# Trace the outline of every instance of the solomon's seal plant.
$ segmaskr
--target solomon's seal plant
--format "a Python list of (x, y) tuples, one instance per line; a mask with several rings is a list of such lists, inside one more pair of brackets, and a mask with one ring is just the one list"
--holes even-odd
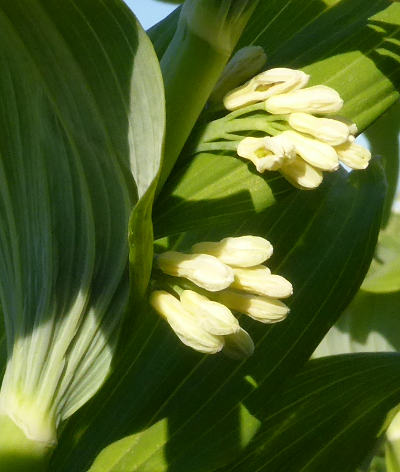
[[(388, 144), (400, 82), (400, 4), (386, 0), (355, 0), (268, 2), (253, 0), (186, 0), (168, 17), (146, 33), (122, 0), (0, 0), (0, 375), (0, 470), (7, 472), (263, 472), (355, 471), (359, 465), (365, 472), (377, 437), (385, 431), (400, 399), (400, 360), (397, 353), (350, 354), (309, 360), (314, 351), (358, 291), (351, 313), (373, 310), (376, 304), (362, 301), (372, 293), (390, 298), (390, 307), (397, 306), (399, 249), (396, 219), (389, 211), (396, 191), (399, 155)], [(391, 463), (396, 463), (396, 421), (388, 431)], [(371, 141), (372, 153), (356, 139), (360, 132), (372, 133), (376, 126), (380, 130)]]

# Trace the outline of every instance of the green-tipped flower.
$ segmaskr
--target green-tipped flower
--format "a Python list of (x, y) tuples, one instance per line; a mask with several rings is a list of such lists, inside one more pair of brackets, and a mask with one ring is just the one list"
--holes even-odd
[(305, 136), (295, 131), (284, 131), (281, 135), (286, 137), (293, 144), (298, 155), (304, 159), (309, 164), (319, 169), (327, 171), (333, 171), (338, 169), (339, 165), (339, 161), (338, 156), (334, 148), (330, 145), (313, 138)]
[(341, 121), (335, 119), (323, 118), (319, 118), (307, 113), (294, 113), (289, 116), (288, 121), (291, 127), (297, 131), (308, 134), (315, 138), (332, 146), (336, 146), (347, 142), (351, 133), (349, 125), (348, 125)]
[(337, 152), (340, 160), (342, 162), (353, 169), (364, 169), (368, 167), (369, 162), (371, 158), (371, 154), (369, 150), (351, 141), (349, 141), (335, 148)]
[(224, 264), (216, 257), (205, 254), (188, 254), (172, 251), (168, 251), (158, 256), (157, 261), (159, 268), (165, 273), (172, 276), (186, 278), (198, 286), (210, 291), (217, 291), (222, 290), (230, 285), (234, 278), (232, 269), (228, 266)]
[(273, 254), (273, 248), (270, 242), (263, 238), (255, 236), (242, 236), (240, 237), (231, 237), (225, 238), (218, 242), (206, 242), (198, 243), (192, 246), (192, 251), (196, 253), (202, 253), (211, 255), (216, 257), (224, 263), (231, 266), (242, 267), (249, 267), (260, 264), (268, 259)]
[(290, 163), (296, 157), (296, 151), (293, 143), (283, 135), (280, 135), (273, 137), (268, 136), (261, 138), (246, 137), (238, 144), (237, 153), (240, 157), (250, 160), (255, 166), (258, 172), (262, 173), (267, 170), (271, 171), (280, 169), (282, 165)]
[(257, 321), (264, 323), (272, 323), (279, 322), (285, 319), (289, 312), (289, 308), (281, 301), (271, 297), (259, 296), (241, 291), (230, 289), (229, 289), (216, 293), (216, 299), (221, 303), (225, 305), (232, 310), (245, 314)]
[(269, 113), (276, 114), (284, 114), (298, 112), (324, 114), (338, 113), (343, 105), (343, 101), (337, 91), (329, 87), (321, 85), (311, 87), (297, 90), (291, 92), (273, 96), (267, 99), (265, 103), (265, 108)]
[(251, 337), (244, 329), (240, 328), (240, 330), (236, 333), (225, 336), (224, 340), (225, 342), (222, 352), (228, 357), (238, 360), (249, 357), (253, 354), (254, 350), (254, 344)]
[(219, 352), (223, 348), (224, 342), (223, 337), (213, 335), (201, 326), (199, 322), (198, 317), (185, 309), (180, 301), (172, 295), (164, 291), (155, 291), (151, 293), (150, 302), (153, 307), (159, 314), (165, 318), (173, 330), (184, 344), (202, 353), (213, 354)]
[(194, 316), (196, 317), (200, 325), (208, 332), (215, 335), (226, 335), (236, 333), (240, 328), (238, 321), (227, 307), (219, 303), (210, 300), (206, 297), (198, 293), (191, 290), (184, 290), (180, 296), (180, 300), (183, 307)]
[[(254, 345), (249, 334), (241, 328), (231, 310), (245, 314), (254, 319), (266, 323), (273, 323), (284, 320), (290, 309), (277, 299), (289, 297), (293, 291), (291, 283), (279, 275), (272, 275), (268, 268), (260, 264), (272, 255), (273, 247), (264, 237), (246, 236), (225, 238), (218, 242), (201, 242), (193, 245), (192, 250), (198, 254), (184, 254), (170, 251), (157, 256), (157, 265), (164, 272), (175, 277), (181, 277), (191, 280), (199, 286), (198, 276), (192, 277), (196, 270), (200, 268), (202, 286), (207, 285), (203, 282), (208, 279), (209, 293), (197, 289), (183, 290), (181, 286), (187, 286), (187, 282), (162, 277), (154, 283), (170, 287), (174, 292), (180, 294), (180, 300), (167, 292), (158, 290), (154, 291), (150, 298), (151, 305), (165, 318), (181, 340), (187, 345), (198, 351), (205, 353), (216, 353), (224, 346), (223, 351), (227, 356), (238, 359), (251, 355), (254, 349)], [(232, 276), (229, 285), (235, 289), (216, 288), (215, 281), (219, 276), (221, 266), (230, 269)]]
[(297, 156), (294, 161), (287, 165), (281, 166), (280, 172), (291, 184), (298, 188), (306, 190), (311, 190), (316, 188), (322, 183), (323, 179), (323, 174), (321, 170), (312, 166), (302, 159), (301, 157)]
[(234, 110), (250, 104), (265, 100), (272, 96), (299, 89), (305, 86), (308, 82), (309, 76), (302, 71), (284, 68), (277, 68), (268, 70), (257, 75), (241, 87), (233, 90), (226, 95), (224, 99), (224, 106), (229, 110)]
[(278, 275), (273, 275), (267, 267), (263, 265), (259, 265), (249, 268), (233, 268), (235, 278), (230, 287), (259, 295), (261, 295), (276, 298), (287, 298), (293, 294), (293, 289), (291, 283), (284, 278)]

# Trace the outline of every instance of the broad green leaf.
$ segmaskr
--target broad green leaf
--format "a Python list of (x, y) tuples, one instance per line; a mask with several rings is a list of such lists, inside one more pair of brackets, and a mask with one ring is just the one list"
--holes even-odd
[(2, 395), (13, 389), (32, 401), (33, 415), (53, 415), (58, 422), (71, 415), (95, 393), (107, 375), (129, 293), (128, 262), (128, 222), (133, 206), (154, 181), (159, 168), (164, 124), (164, 112), (161, 75), (151, 43), (127, 7), (120, 1), (84, 0), (80, 1), (24, 0), (0, 0), (0, 135), (1, 303), (7, 327), (9, 368)]
[(400, 291), (400, 241), (399, 237), (400, 233), (400, 215), (393, 212), (387, 227), (381, 231), (376, 254), (368, 275), (364, 282), (362, 287), (365, 291), (377, 293), (386, 293)]
[(339, 356), (311, 361), (290, 383), (281, 395), (269, 402), (269, 411), (262, 420), (262, 425), (253, 441), (238, 459), (217, 472), (246, 472), (250, 470), (256, 472), (315, 472), (319, 471), (334, 472), (353, 472), (373, 446), (388, 413), (400, 400), (399, 355), (370, 354)]
[(313, 355), (317, 357), (345, 353), (375, 351), (400, 351), (400, 292), (388, 293), (371, 293), (360, 290), (350, 305), (343, 313), (338, 321), (329, 331)]
[(352, 302), (343, 313), (336, 324), (332, 327), (320, 344), (314, 354), (315, 357), (344, 353), (374, 351), (400, 351), (400, 250), (399, 237), (400, 231), (398, 214), (392, 213), (388, 226), (380, 232), (379, 241), (374, 260), (360, 290)]
[(400, 127), (400, 101), (397, 101), (393, 106), (376, 121), (373, 125), (369, 127), (365, 134), (369, 141), (372, 154), (383, 158), (388, 188), (382, 225), (385, 227), (389, 221), (398, 185), (400, 167), (399, 163), (400, 155), (399, 139)]
[[(264, 401), (280, 393), (285, 384), (303, 364), (356, 291), (370, 262), (379, 226), (384, 193), (381, 169), (373, 164), (368, 171), (348, 175), (342, 171), (330, 176), (322, 187), (314, 192), (292, 191), (273, 206), (258, 212), (249, 210), (237, 224), (237, 219), (227, 226), (216, 224), (183, 234), (170, 235), (169, 242), (185, 248), (193, 239), (203, 240), (237, 234), (259, 234), (271, 240), (276, 250), (271, 263), (272, 270), (283, 275), (293, 282), (296, 292), (290, 303), (291, 313), (286, 322), (270, 327), (243, 319), (243, 326), (250, 332), (256, 343), (256, 353), (247, 361), (238, 363), (219, 356), (202, 356), (181, 345), (165, 323), (153, 313), (143, 312), (132, 335), (132, 349), (122, 359), (100, 394), (69, 423), (62, 437), (51, 466), (54, 471), (87, 470), (103, 447), (126, 436), (142, 433), (158, 421), (167, 420), (168, 437), (157, 441), (158, 447), (140, 467), (145, 470), (146, 465), (157, 461), (156, 471), (164, 470), (203, 472), (217, 469), (239, 455), (256, 433), (269, 402)], [(161, 228), (155, 219), (155, 234), (169, 234), (165, 221)], [(118, 454), (134, 459), (135, 450), (126, 456), (120, 448)], [(123, 442), (129, 450), (134, 442), (127, 440)], [(171, 216), (172, 231), (176, 230)], [(230, 200), (235, 204), (234, 194)], [(188, 227), (194, 228), (189, 220)]]

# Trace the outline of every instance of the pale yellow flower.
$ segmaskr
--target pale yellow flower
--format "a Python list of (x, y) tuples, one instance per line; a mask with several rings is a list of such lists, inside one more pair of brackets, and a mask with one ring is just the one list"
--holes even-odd
[(265, 103), (265, 108), (269, 113), (276, 114), (287, 114), (297, 112), (324, 114), (329, 114), (338, 112), (343, 107), (343, 101), (337, 91), (329, 87), (322, 85), (317, 85), (312, 87), (296, 90), (286, 93), (273, 96), (267, 99)]
[(241, 140), (236, 151), (238, 155), (253, 162), (258, 172), (262, 173), (267, 170), (278, 170), (283, 164), (291, 162), (295, 157), (296, 153), (295, 148), (291, 141), (281, 134), (272, 138), (268, 136), (261, 138), (248, 137)]
[(293, 289), (291, 283), (281, 276), (271, 274), (271, 271), (265, 265), (257, 265), (257, 266), (246, 268), (235, 268), (233, 269), (235, 277), (234, 281), (230, 287), (255, 294), (276, 298), (287, 298), (293, 294)]
[(224, 345), (224, 341), (223, 337), (213, 335), (201, 326), (196, 317), (184, 308), (179, 300), (169, 293), (164, 291), (153, 291), (150, 297), (150, 302), (154, 309), (165, 319), (182, 342), (186, 345), (202, 353), (211, 354), (221, 351)]
[(292, 113), (289, 117), (288, 121), (291, 127), (297, 131), (308, 134), (321, 141), (333, 146), (342, 144), (348, 141), (350, 134), (350, 127), (342, 121), (328, 118), (319, 118), (307, 113)]
[(259, 74), (254, 77), (244, 85), (233, 90), (226, 95), (224, 99), (224, 106), (229, 110), (234, 110), (250, 104), (266, 100), (269, 97), (286, 92), (298, 89), (305, 86), (308, 82), (309, 76), (302, 71), (285, 68), (276, 68), (265, 71)]
[(231, 237), (225, 238), (218, 242), (204, 242), (198, 243), (192, 246), (192, 251), (196, 253), (202, 253), (211, 255), (216, 257), (224, 263), (231, 266), (244, 267), (249, 267), (260, 264), (268, 259), (273, 254), (273, 248), (270, 242), (261, 237), (253, 236), (249, 236)]
[(167, 274), (173, 276), (186, 278), (198, 286), (210, 291), (216, 291), (221, 290), (227, 287), (232, 283), (234, 278), (232, 269), (215, 257), (207, 254), (188, 254), (172, 251), (168, 251), (157, 256), (157, 262), (160, 269)]

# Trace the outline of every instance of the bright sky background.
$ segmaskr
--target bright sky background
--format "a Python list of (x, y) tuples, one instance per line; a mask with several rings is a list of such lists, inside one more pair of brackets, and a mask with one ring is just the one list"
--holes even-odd
[(162, 19), (175, 9), (179, 5), (166, 3), (155, 0), (125, 0), (125, 1), (135, 14), (139, 20), (142, 25), (144, 29), (147, 29)]

